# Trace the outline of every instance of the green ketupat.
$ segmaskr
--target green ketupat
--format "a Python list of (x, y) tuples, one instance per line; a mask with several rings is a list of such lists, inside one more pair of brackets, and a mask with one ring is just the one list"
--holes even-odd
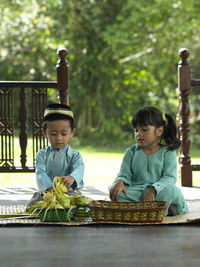
[(63, 208), (66, 209), (70, 208), (71, 206), (71, 202), (69, 198), (59, 198), (58, 201)]
[(84, 207), (88, 206), (91, 200), (92, 199), (87, 198), (89, 197), (84, 196), (80, 196), (75, 199), (75, 204), (80, 207)]
[(46, 209), (45, 214), (47, 214), (48, 210), (51, 209), (67, 209), (68, 216), (66, 217), (70, 218), (69, 214), (72, 209), (82, 207), (87, 207), (91, 200), (92, 200), (85, 196), (78, 195), (72, 196), (67, 195), (67, 187), (65, 187), (62, 183), (62, 178), (60, 177), (55, 177), (53, 181), (53, 187), (54, 191), (50, 192), (42, 192), (43, 196), (43, 201), (39, 201), (35, 203), (35, 204), (31, 206), (31, 210), (33, 207), (35, 210), (39, 210)]

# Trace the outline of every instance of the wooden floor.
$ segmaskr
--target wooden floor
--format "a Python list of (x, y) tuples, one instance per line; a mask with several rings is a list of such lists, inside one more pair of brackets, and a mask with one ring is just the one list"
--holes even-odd
[(137, 266), (141, 267), (145, 266), (160, 267), (200, 267), (200, 230), (198, 225), (176, 226), (136, 226), (132, 227), (114, 226), (107, 226), (72, 227), (12, 227), (0, 228), (0, 234), (1, 238), (0, 247), (0, 251), (1, 267), (20, 266), (26, 266), (30, 267), (41, 266), (61, 266), (100, 267)]
[[(182, 225), (166, 225), (144, 226), (95, 225), (85, 226), (24, 226), (20, 225), (0, 227), (0, 267), (24, 266), (31, 267), (40, 266), (44, 267), (46, 266), (99, 267), (105, 267), (132, 266), (141, 267), (145, 266), (160, 267), (195, 267), (200, 266), (200, 224), (186, 224)], [(186, 199), (195, 199), (200, 198), (200, 189), (193, 189), (183, 188), (184, 195)], [(18, 199), (16, 194), (6, 194), (2, 192), (0, 201), (7, 201), (14, 197), (21, 201), (27, 201), (21, 198), (23, 192), (18, 194)], [(23, 197), (30, 198), (30, 194)]]

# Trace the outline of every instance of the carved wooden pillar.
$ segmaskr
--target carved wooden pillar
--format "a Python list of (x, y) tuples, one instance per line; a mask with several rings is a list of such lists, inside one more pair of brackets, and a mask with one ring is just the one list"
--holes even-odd
[(27, 138), (27, 131), (26, 133), (27, 125), (27, 117), (26, 100), (26, 95), (24, 87), (21, 87), (20, 92), (20, 106), (19, 113), (20, 131), (19, 138), (21, 150), (21, 162), (22, 168), (26, 168), (26, 160), (27, 156), (26, 156)]
[(14, 111), (13, 104), (13, 89), (11, 88), (0, 88), (0, 169), (1, 167), (5, 170), (7, 168), (13, 167), (14, 165), (14, 127), (13, 109)]
[(41, 133), (43, 119), (44, 111), (47, 105), (48, 100), (47, 97), (47, 88), (36, 87), (32, 88), (32, 131), (33, 151), (33, 166), (35, 166), (35, 161), (36, 153), (41, 149), (47, 146), (48, 145), (48, 141)]
[(69, 97), (68, 78), (68, 63), (66, 59), (66, 58), (68, 54), (67, 50), (64, 48), (60, 48), (59, 50), (58, 48), (57, 54), (60, 58), (58, 61), (56, 66), (57, 70), (57, 82), (59, 93), (59, 100), (61, 104), (65, 104), (69, 105)]
[(180, 55), (181, 59), (178, 65), (178, 81), (179, 95), (178, 116), (177, 116), (179, 120), (179, 132), (180, 138), (182, 143), (179, 156), (179, 162), (181, 165), (181, 175), (182, 185), (185, 186), (192, 186), (192, 173), (191, 158), (189, 153), (190, 149), (190, 139), (189, 135), (190, 131), (190, 125), (189, 118), (190, 114), (189, 97), (191, 84), (191, 80), (190, 67), (187, 58), (188, 58), (190, 54), (189, 50), (182, 48), (179, 52), (179, 57)]
[(181, 99), (180, 95), (180, 91), (179, 94), (177, 108), (177, 112), (178, 110), (176, 118), (177, 133), (177, 136), (180, 140), (180, 112), (179, 114), (180, 106)]

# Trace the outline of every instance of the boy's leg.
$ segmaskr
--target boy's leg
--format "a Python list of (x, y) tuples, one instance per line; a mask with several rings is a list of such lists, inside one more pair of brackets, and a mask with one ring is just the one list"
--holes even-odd
[(42, 196), (41, 192), (35, 192), (32, 197), (28, 202), (26, 207), (26, 211), (28, 211), (31, 207), (32, 205), (39, 201), (42, 201), (43, 199), (43, 194)]

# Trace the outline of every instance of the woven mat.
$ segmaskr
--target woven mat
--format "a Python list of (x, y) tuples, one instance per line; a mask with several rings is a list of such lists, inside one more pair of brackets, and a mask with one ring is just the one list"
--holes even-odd
[[(62, 225), (75, 226), (86, 225), (105, 224), (138, 225), (146, 225), (148, 224), (132, 223), (121, 223), (111, 222), (107, 223), (101, 222), (94, 222), (90, 219), (87, 219), (83, 221), (79, 221), (65, 222), (67, 223), (61, 222), (42, 222), (38, 219), (20, 219), (15, 218), (11, 219), (0, 219), (0, 224), (1, 226), (12, 225)], [(181, 224), (196, 223), (200, 223), (200, 200), (187, 200), (186, 202), (188, 206), (189, 212), (186, 214), (174, 216), (168, 216), (164, 217), (162, 222), (158, 225)], [(26, 207), (25, 205), (15, 205), (11, 206), (0, 206), (0, 214), (15, 213), (20, 212), (24, 212)]]

